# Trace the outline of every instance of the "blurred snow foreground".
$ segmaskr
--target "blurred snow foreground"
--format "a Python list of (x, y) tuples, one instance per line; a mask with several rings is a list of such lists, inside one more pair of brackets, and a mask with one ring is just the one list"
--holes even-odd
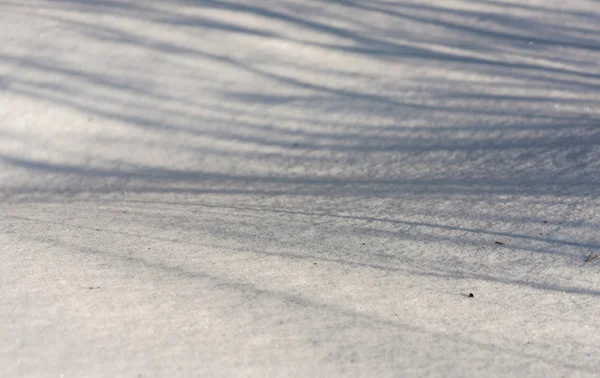
[(597, 376), (599, 369), (600, 260), (583, 263), (600, 249), (600, 4), (597, 0), (277, 1), (233, 1), (5, 0), (0, 2), (0, 375), (37, 377), (304, 376)]

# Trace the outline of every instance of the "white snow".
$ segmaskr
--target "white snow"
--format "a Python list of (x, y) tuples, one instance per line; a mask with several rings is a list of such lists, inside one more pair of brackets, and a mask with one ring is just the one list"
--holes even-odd
[(600, 259), (584, 264), (589, 253), (600, 253), (600, 4), (593, 0), (411, 0), (280, 0), (145, 0), (6, 0), (0, 2), (0, 373), (1, 377), (366, 376), (522, 377), (597, 376), (600, 369)]

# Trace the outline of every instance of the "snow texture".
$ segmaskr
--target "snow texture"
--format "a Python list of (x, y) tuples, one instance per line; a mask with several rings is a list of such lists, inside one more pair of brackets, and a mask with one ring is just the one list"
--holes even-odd
[(600, 370), (600, 259), (583, 263), (600, 251), (600, 3), (596, 0), (278, 0), (137, 0), (4, 0), (0, 2), (0, 371), (2, 377), (194, 377), (198, 376), (305, 377), (365, 376), (522, 377), (597, 377)]

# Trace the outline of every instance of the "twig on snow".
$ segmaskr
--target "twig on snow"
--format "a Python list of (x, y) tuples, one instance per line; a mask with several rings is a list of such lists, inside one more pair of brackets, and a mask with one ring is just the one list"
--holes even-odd
[[(594, 254), (594, 252), (591, 252), (587, 257), (585, 261), (585, 263), (591, 262), (592, 261), (596, 259), (600, 256), (599, 254)], [(595, 256), (592, 256), (593, 255)]]

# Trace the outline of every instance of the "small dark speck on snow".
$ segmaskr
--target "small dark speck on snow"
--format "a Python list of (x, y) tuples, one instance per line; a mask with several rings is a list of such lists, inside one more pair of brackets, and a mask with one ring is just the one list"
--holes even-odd
[(474, 294), (472, 293), (470, 293), (468, 297), (470, 298), (474, 298)]
[(499, 241), (497, 241), (493, 244), (500, 245), (504, 245), (504, 243)]

